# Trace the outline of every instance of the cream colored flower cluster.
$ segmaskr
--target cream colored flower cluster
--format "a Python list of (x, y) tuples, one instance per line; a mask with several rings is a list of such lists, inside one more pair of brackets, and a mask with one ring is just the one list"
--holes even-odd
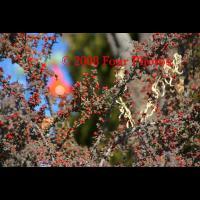
[[(173, 80), (172, 76), (176, 74), (179, 75), (180, 75), (184, 72), (179, 72), (179, 67), (181, 66), (182, 60), (182, 56), (177, 53), (174, 54), (173, 64), (171, 67), (167, 65), (166, 61), (165, 59), (165, 63), (163, 67), (164, 72), (163, 70), (164, 76), (165, 74), (167, 78), (162, 78), (160, 75), (152, 86), (152, 93), (156, 100), (160, 98), (160, 97), (164, 97), (164, 96), (166, 92), (165, 87), (166, 89), (166, 85), (168, 85), (171, 87), (175, 85), (172, 85), (172, 80)], [(145, 109), (142, 113), (146, 114), (145, 117), (143, 117), (141, 121), (146, 121), (151, 116), (152, 116), (156, 109), (155, 100), (154, 101), (150, 99), (149, 99)], [(150, 108), (150, 113), (149, 111)]]
[[(165, 63), (163, 67), (163, 72), (166, 78), (164, 78), (160, 76), (157, 78), (155, 82), (152, 86), (152, 91), (153, 95), (155, 98), (155, 100), (149, 99), (145, 108), (140, 114), (145, 114), (141, 119), (142, 122), (146, 122), (147, 119), (152, 116), (156, 109), (156, 102), (160, 97), (164, 97), (164, 96), (166, 92), (165, 87), (166, 89), (166, 85), (172, 86), (173, 75), (180, 75), (184, 72), (180, 72), (179, 69), (181, 65), (182, 61), (182, 56), (177, 53), (174, 54), (173, 64), (172, 66), (168, 66), (166, 61), (165, 59)], [(131, 125), (133, 128), (135, 123), (132, 117), (130, 109), (128, 108), (121, 97), (115, 102), (119, 104), (119, 108), (120, 112), (119, 118), (120, 120), (123, 115), (127, 120), (126, 126), (128, 129)], [(124, 67), (122, 67), (122, 69), (116, 74), (116, 78), (121, 82), (123, 80), (124, 76)]]

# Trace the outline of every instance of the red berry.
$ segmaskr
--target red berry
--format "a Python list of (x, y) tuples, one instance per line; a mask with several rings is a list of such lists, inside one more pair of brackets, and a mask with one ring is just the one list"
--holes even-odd
[(86, 73), (83, 73), (83, 76), (88, 76), (90, 74)]
[(6, 136), (6, 138), (10, 140), (14, 138), (12, 137), (14, 137), (12, 133), (8, 133)]
[(96, 89), (99, 89), (99, 83), (96, 83), (96, 87), (95, 85)]
[(191, 88), (193, 91), (197, 90), (198, 86), (194, 84), (192, 84)]
[(152, 76), (154, 78), (158, 77), (157, 76), (157, 73), (153, 73)]
[(92, 79), (96, 79), (98, 77), (93, 75), (91, 77)]
[(33, 59), (34, 58), (30, 57), (28, 59), (29, 62), (33, 61)]
[(45, 68), (46, 67), (46, 63), (42, 63), (42, 68)]
[(80, 82), (76, 82), (75, 86), (78, 87), (82, 86), (81, 85), (81, 83)]
[(1, 120), (0, 123), (0, 127), (4, 125), (4, 124)]
[(108, 88), (109, 87), (105, 86), (101, 88), (104, 90), (108, 90)]

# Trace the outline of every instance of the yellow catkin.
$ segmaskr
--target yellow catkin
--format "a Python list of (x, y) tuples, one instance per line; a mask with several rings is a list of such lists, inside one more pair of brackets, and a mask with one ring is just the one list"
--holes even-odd
[[(181, 66), (182, 60), (182, 56), (177, 53), (174, 54), (173, 64), (170, 68), (167, 64), (165, 59), (165, 63), (163, 67), (163, 73), (168, 76), (169, 80), (169, 82), (166, 78), (162, 78), (160, 75), (156, 80), (155, 82), (152, 86), (152, 93), (156, 100), (165, 95), (166, 91), (165, 90), (167, 84), (171, 87), (173, 86), (172, 83), (173, 78), (171, 77), (175, 74), (180, 75), (184, 72), (179, 72), (179, 67)], [(120, 113), (119, 118), (120, 120), (123, 115), (127, 120), (126, 128), (132, 127), (134, 127), (135, 122), (132, 118), (131, 112), (124, 102), (121, 97), (115, 102), (119, 105), (120, 109), (119, 107)], [(146, 122), (147, 119), (153, 115), (153, 114), (156, 110), (156, 102), (154, 102), (150, 98), (147, 103), (143, 112), (140, 112), (140, 114), (145, 114), (141, 119), (142, 122)], [(123, 66), (120, 71), (116, 74), (116, 78), (121, 82), (123, 80), (124, 76), (124, 72), (125, 70)], [(179, 84), (177, 89), (176, 89), (179, 94), (184, 92), (182, 91), (184, 91), (183, 81), (180, 81), (180, 84)]]

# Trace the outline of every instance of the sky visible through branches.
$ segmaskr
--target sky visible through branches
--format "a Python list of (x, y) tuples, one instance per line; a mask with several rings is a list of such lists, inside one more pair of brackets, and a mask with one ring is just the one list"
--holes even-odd
[[(53, 45), (51, 58), (46, 62), (48, 68), (52, 69), (52, 66), (57, 65), (61, 71), (62, 75), (63, 75), (64, 79), (70, 86), (73, 85), (73, 81), (69, 72), (66, 66), (66, 64), (63, 64), (62, 59), (66, 54), (68, 50), (68, 46), (66, 42), (66, 41), (63, 40), (62, 37), (60, 37), (56, 40), (58, 41)], [(11, 82), (18, 82), (21, 84), (23, 84), (27, 89), (27, 84), (25, 75), (22, 68), (17, 64), (15, 62), (13, 65), (10, 59), (5, 59), (0, 62), (0, 66), (1, 66), (5, 73), (4, 75), (7, 76), (11, 75)], [(36, 107), (36, 110), (39, 110), (41, 106), (42, 105), (46, 103), (44, 97), (42, 97), (40, 105)], [(55, 113), (58, 109), (58, 102), (55, 102), (55, 103), (52, 107)], [(30, 96), (30, 94), (28, 90), (25, 92), (25, 96), (27, 100)], [(47, 116), (50, 116), (50, 113), (48, 109), (45, 111)], [(38, 48), (37, 47), (38, 51), (40, 49), (42, 45), (40, 41)], [(51, 35), (51, 33), (47, 34), (50, 35)]]

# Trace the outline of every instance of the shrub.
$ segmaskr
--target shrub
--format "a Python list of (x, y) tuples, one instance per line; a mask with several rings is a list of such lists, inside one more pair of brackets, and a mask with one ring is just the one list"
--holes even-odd
[[(142, 43), (133, 42), (133, 56), (141, 55), (147, 60), (164, 59), (170, 59), (174, 61), (171, 67), (165, 62), (163, 66), (146, 67), (138, 62), (135, 66), (115, 67), (115, 79), (111, 87), (100, 86), (96, 67), (91, 68), (89, 73), (83, 73), (81, 81), (75, 83), (72, 90), (72, 98), (68, 98), (68, 95), (60, 96), (59, 111), (49, 118), (45, 114), (45, 110), (51, 109), (50, 99), (52, 98), (47, 87), (47, 77), (57, 76), (46, 67), (46, 60), (51, 56), (52, 48), (60, 34), (50, 34), (2, 33), (0, 37), (1, 46), (0, 50), (1, 60), (8, 58), (21, 66), (25, 72), (28, 88), (25, 88), (17, 82), (11, 84), (10, 77), (5, 77), (4, 72), (0, 68), (0, 166), (199, 166), (200, 122), (199, 58), (199, 37), (199, 33), (155, 33), (149, 40)], [(94, 117), (97, 121), (92, 140), (92, 146), (87, 147), (79, 146), (76, 140), (76, 131), (90, 121)], [(131, 94), (131, 83), (138, 80), (145, 84), (141, 91), (146, 97), (146, 102), (143, 110), (137, 111), (134, 100)], [(113, 130), (108, 130), (111, 114), (114, 109), (118, 110), (119, 117), (117, 127)], [(38, 110), (36, 108), (41, 102), (42, 94), (48, 102)], [(73, 112), (77, 114), (72, 123), (69, 119)], [(27, 90), (32, 94), (29, 99), (24, 98)], [(50, 133), (53, 129), (56, 137), (50, 137)], [(38, 43), (42, 44), (42, 48), (38, 50)]]

